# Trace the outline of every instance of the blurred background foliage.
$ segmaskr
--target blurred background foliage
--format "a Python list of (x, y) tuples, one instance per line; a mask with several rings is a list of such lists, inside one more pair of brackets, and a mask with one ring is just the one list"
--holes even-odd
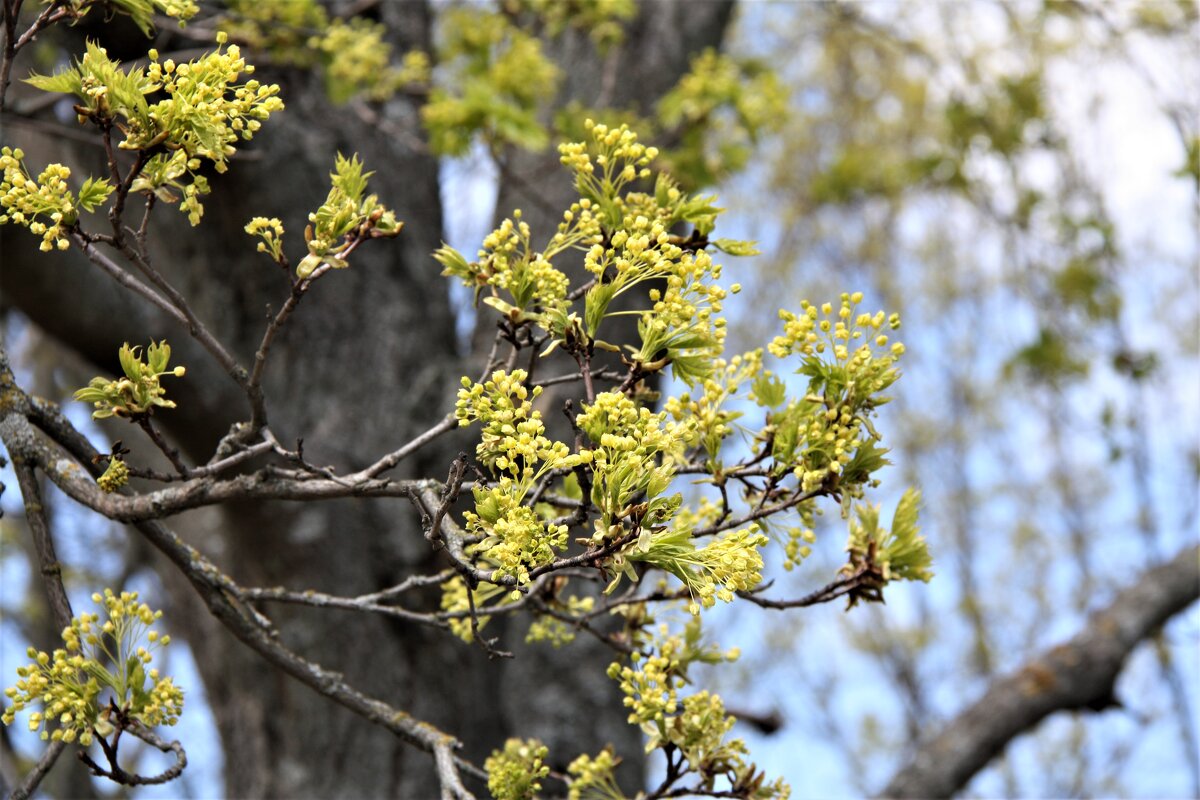
[[(772, 65), (793, 93), (787, 119), (746, 170), (720, 192), (764, 250), (745, 308), (772, 308), (787, 296), (830, 297), (843, 290), (864, 290), (870, 303), (902, 313), (907, 365), (883, 420), (898, 466), (888, 487), (895, 498), (907, 482), (923, 487), (922, 524), (935, 556), (935, 580), (890, 591), (887, 606), (844, 615), (828, 608), (751, 623), (747, 609), (733, 626), (753, 625), (768, 653), (742, 679), (757, 708), (780, 709), (796, 765), (787, 773), (798, 796), (876, 792), (919, 740), (980, 695), (988, 682), (1077, 631), (1088, 611), (1101, 607), (1144, 569), (1197, 539), (1200, 294), (1196, 149), (1200, 118), (1200, 29), (1192, 2), (982, 2), (953, 3), (799, 3), (744, 6), (737, 43)], [(1099, 714), (1060, 714), (1014, 745), (969, 785), (965, 794), (991, 796), (1198, 796), (1200, 757), (1196, 736), (1197, 618), (1193, 609), (1137, 653), (1117, 687), (1124, 708)], [(832, 520), (806, 567), (779, 579), (783, 585), (812, 589), (839, 561), (840, 521)], [(754, 312), (740, 316), (730, 338), (733, 350), (770, 334), (774, 320)], [(788, 687), (774, 702), (761, 686)]]

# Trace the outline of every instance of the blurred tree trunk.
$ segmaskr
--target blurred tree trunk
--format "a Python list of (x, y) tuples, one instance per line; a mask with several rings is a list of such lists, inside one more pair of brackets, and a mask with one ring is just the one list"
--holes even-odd
[[(382, 112), (401, 138), (366, 126), (350, 109), (330, 106), (316, 84), (288, 74), (283, 94), (287, 106), (225, 176), (215, 176), (202, 227), (191, 229), (173, 207), (156, 209), (155, 262), (245, 365), (251, 361), (268, 313), (286, 296), (287, 282), (241, 230), (251, 216), (278, 216), (287, 226), (292, 256), (307, 213), (324, 199), (334, 152), (358, 153), (375, 173), (371, 187), (407, 224), (399, 239), (361, 248), (351, 269), (329, 275), (309, 295), (273, 347), (266, 383), (271, 428), (286, 446), (303, 437), (307, 460), (346, 472), (403, 443), (450, 410), (457, 379), (465, 369), (454, 350), (455, 330), (444, 279), (429, 255), (443, 239), (437, 160), (411, 143), (424, 141), (414, 101), (396, 98)], [(633, 782), (640, 781), (640, 741), (603, 673), (608, 653), (569, 654), (569, 663), (529, 651), (503, 666), (456, 639), (378, 617), (270, 607), (288, 646), (345, 676), (352, 685), (462, 737), (467, 757), (479, 761), (507, 735), (542, 735), (557, 765), (611, 741), (629, 758)], [(430, 759), (271, 669), (227, 634), (183, 585), (166, 572), (174, 623), (196, 654), (224, 747), (227, 797), (426, 797), (436, 794)], [(303, 587), (347, 596), (377, 590), (436, 563), (407, 502), (377, 500), (225, 507), (188, 515), (171, 523), (244, 585)], [(180, 408), (159, 418), (191, 458), (204, 460), (232, 422), (247, 415), (245, 400), (183, 332), (118, 289), (106, 276), (69, 255), (39, 254), (31, 241), (5, 227), (0, 291), (36, 324), (103, 370), (112, 372), (119, 345), (168, 337), (189, 374), (171, 388)], [(645, 107), (674, 83), (697, 50), (719, 43), (733, 4), (664, 1), (647, 5), (610, 67), (608, 101)], [(565, 74), (564, 97), (596, 102), (603, 70), (591, 47), (569, 37), (550, 47)], [(32, 162), (73, 161), (82, 170), (102, 175), (102, 153), (98, 148), (33, 134), (13, 125), (5, 138), (25, 148)], [(384, 3), (381, 12), (399, 50), (430, 44), (430, 12), (423, 3)], [(521, 186), (558, 207), (566, 199), (554, 154), (512, 157), (508, 165), (523, 176)], [(441, 476), (464, 441), (451, 439), (404, 466), (403, 475)], [(105, 428), (146, 459), (153, 447), (125, 424)], [(534, 229), (551, 232), (557, 219), (540, 219), (526, 202)], [(500, 209), (511, 207), (516, 184), (503, 182)]]

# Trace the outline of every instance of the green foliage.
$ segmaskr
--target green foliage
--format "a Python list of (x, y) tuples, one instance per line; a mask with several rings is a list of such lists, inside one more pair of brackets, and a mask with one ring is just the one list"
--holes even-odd
[(101, 8), (105, 15), (120, 14), (128, 16), (147, 37), (154, 33), (154, 14), (161, 14), (178, 20), (181, 28), (200, 10), (195, 0), (55, 0), (54, 4), (60, 7), (72, 22), (77, 22), (88, 14), (93, 8)]
[(634, 0), (502, 0), (502, 6), (505, 13), (511, 16), (532, 12), (543, 24), (549, 36), (557, 36), (569, 28), (585, 31), (603, 54), (610, 47), (623, 41), (625, 32), (622, 23), (634, 18), (638, 12)]
[(31, 713), (28, 724), (31, 731), (41, 730), (41, 738), (90, 746), (95, 736), (106, 737), (114, 732), (113, 707), (121, 718), (135, 721), (149, 728), (175, 724), (182, 711), (183, 694), (170, 677), (161, 676), (157, 668), (150, 668), (154, 650), (171, 642), (150, 627), (163, 615), (139, 602), (137, 592), (123, 592), (118, 596), (106, 588), (104, 595), (92, 594), (92, 600), (103, 607), (106, 620), (98, 625), (101, 616), (87, 613), (75, 618), (62, 632), (64, 648), (48, 653), (29, 648), (31, 663), (16, 670), (20, 680), (4, 693), (13, 703), (3, 711), (2, 722), (10, 726), (18, 713), (40, 702), (44, 711)]
[(665, 156), (665, 161), (673, 174), (687, 177), (690, 186), (711, 185), (722, 177), (745, 167), (760, 136), (779, 129), (788, 115), (788, 92), (773, 70), (760, 61), (749, 59), (739, 60), (710, 48), (694, 58), (689, 71), (658, 103), (656, 122), (665, 130), (679, 132), (679, 141)]
[(134, 192), (152, 192), (166, 203), (184, 199), (180, 207), (194, 226), (204, 213), (199, 198), (208, 192), (207, 181), (198, 172), (205, 160), (218, 172), (225, 172), (238, 140), (250, 140), (270, 114), (283, 109), (276, 85), (265, 85), (255, 80), (238, 83), (241, 74), (252, 74), (255, 68), (245, 62), (236, 44), (184, 64), (159, 60), (157, 51), (151, 50), (149, 67), (124, 70), (99, 46), (89, 41), (84, 57), (73, 67), (51, 76), (34, 75), (26, 81), (43, 91), (73, 94), (81, 101), (76, 107), (81, 122), (91, 120), (107, 131), (114, 125), (125, 137), (118, 145), (121, 149), (153, 153), (132, 186)]
[(904, 580), (928, 582), (933, 576), (931, 555), (917, 523), (921, 492), (910, 488), (904, 493), (895, 510), (890, 531), (881, 528), (879, 522), (879, 506), (859, 504), (855, 508), (855, 518), (851, 520), (847, 549), (850, 554), (850, 561), (842, 570), (848, 574), (863, 566), (878, 568), (882, 581)]
[(548, 134), (537, 118), (538, 104), (552, 96), (559, 78), (557, 67), (543, 55), (540, 41), (517, 28), (502, 14), (457, 8), (443, 16), (441, 24), (442, 45), (438, 50), (438, 59), (452, 75), (445, 86), (435, 87), (421, 112), (433, 149), (442, 155), (460, 155), (466, 152), (474, 136), (479, 135), (492, 146), (511, 145), (534, 150), (543, 149), (548, 142)]
[(0, 224), (17, 224), (28, 228), (32, 234), (42, 237), (41, 250), (45, 252), (55, 248), (62, 250), (68, 247), (67, 230), (77, 222), (79, 208), (91, 212), (103, 203), (114, 188), (102, 179), (89, 178), (85, 181), (76, 199), (67, 186), (70, 170), (61, 164), (49, 164), (34, 181), (29, 175), (23, 162), (24, 154), (19, 148), (3, 147), (0, 151), (0, 167), (4, 170), (0, 181)]
[(94, 407), (93, 419), (101, 419), (116, 416), (132, 419), (152, 413), (155, 407), (174, 408), (175, 402), (165, 399), (165, 390), (160, 384), (160, 379), (167, 375), (181, 377), (186, 373), (183, 365), (167, 370), (171, 349), (165, 340), (157, 344), (152, 342), (146, 350), (144, 360), (139, 348), (125, 343), (119, 351), (119, 359), (125, 377), (114, 380), (97, 377), (92, 379), (87, 387), (77, 390), (74, 395), (75, 400), (92, 403)]
[(401, 232), (404, 223), (396, 220), (394, 212), (379, 203), (376, 194), (366, 195), (367, 181), (373, 172), (363, 172), (363, 165), (355, 154), (348, 160), (339, 153), (336, 158), (334, 172), (330, 174), (331, 188), (324, 203), (308, 217), (310, 223), (304, 231), (308, 254), (297, 266), (296, 274), (301, 279), (307, 278), (323, 263), (335, 268), (349, 267), (346, 257), (364, 238), (393, 237)]
[(495, 800), (532, 800), (541, 788), (541, 780), (549, 774), (549, 767), (543, 763), (549, 751), (539, 740), (508, 739), (502, 751), (494, 751), (485, 762), (485, 769), (488, 775), (488, 788)]

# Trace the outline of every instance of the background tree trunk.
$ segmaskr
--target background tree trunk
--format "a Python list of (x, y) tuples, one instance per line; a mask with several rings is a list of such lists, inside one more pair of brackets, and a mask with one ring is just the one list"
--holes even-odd
[[(308, 460), (344, 472), (407, 440), (451, 409), (457, 379), (463, 373), (445, 281), (429, 255), (443, 239), (437, 160), (409, 143), (423, 141), (416, 102), (398, 97), (382, 111), (398, 137), (366, 126), (348, 109), (329, 106), (318, 86), (295, 74), (279, 76), (288, 110), (274, 118), (227, 175), (215, 176), (202, 227), (192, 230), (174, 208), (157, 208), (153, 246), (157, 266), (180, 288), (198, 314), (244, 363), (249, 363), (271, 308), (285, 297), (287, 282), (241, 230), (252, 216), (278, 216), (285, 222), (294, 258), (307, 212), (324, 200), (334, 152), (358, 153), (375, 174), (371, 187), (407, 224), (399, 240), (371, 243), (356, 254), (352, 268), (322, 279), (275, 343), (265, 384), (272, 431), (288, 446), (303, 437)], [(611, 741), (632, 763), (625, 778), (640, 781), (640, 740), (603, 672), (609, 653), (523, 649), (516, 661), (499, 665), (456, 639), (377, 617), (274, 606), (269, 609), (289, 647), (344, 675), (353, 686), (453, 732), (477, 763), (508, 735), (540, 735), (550, 747), (555, 766)], [(174, 621), (196, 656), (225, 750), (225, 795), (243, 797), (424, 797), (436, 794), (430, 759), (268, 667), (215, 623), (186, 586), (165, 570)], [(282, 585), (348, 595), (381, 589), (436, 563), (409, 506), (400, 500), (225, 507), (187, 515), (171, 523), (244, 585)], [(191, 457), (204, 460), (232, 422), (247, 415), (244, 398), (186, 335), (72, 255), (40, 255), (26, 233), (5, 226), (0, 291), (36, 324), (102, 370), (112, 372), (119, 344), (167, 337), (190, 372), (171, 388), (180, 408), (158, 418)], [(665, 1), (644, 6), (624, 46), (610, 58), (608, 80), (591, 46), (569, 36), (549, 46), (565, 75), (563, 98), (647, 107), (679, 78), (693, 53), (719, 43), (733, 4)], [(522, 176), (521, 191), (534, 191), (556, 208), (569, 199), (555, 153), (511, 156), (507, 166)], [(384, 3), (381, 12), (399, 51), (430, 44), (430, 12), (423, 3)], [(465, 440), (451, 438), (406, 465), (401, 475), (441, 476)], [(33, 164), (63, 159), (64, 142), (13, 128), (5, 136), (26, 149)], [(503, 181), (499, 209), (523, 204), (535, 230), (552, 231), (556, 221), (515, 197), (517, 184)], [(80, 171), (103, 175), (103, 152), (87, 145), (71, 145)], [(111, 424), (105, 433), (135, 444), (137, 457), (153, 449), (125, 424)], [(517, 644), (523, 632), (513, 630), (503, 645)]]

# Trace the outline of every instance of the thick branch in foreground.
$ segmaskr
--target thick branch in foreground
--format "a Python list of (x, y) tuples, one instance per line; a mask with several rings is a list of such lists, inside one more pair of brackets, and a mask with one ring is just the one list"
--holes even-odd
[(1082, 632), (1070, 640), (1038, 655), (1018, 672), (995, 682), (981, 699), (948, 724), (937, 736), (919, 748), (910, 762), (894, 775), (880, 796), (899, 798), (940, 798), (952, 796), (1005, 748), (1012, 739), (1036, 726), (1042, 719), (1059, 710), (1102, 710), (1115, 705), (1114, 683), (1125, 661), (1135, 647), (1200, 596), (1200, 547), (1189, 547), (1168, 562), (1145, 573), (1136, 583), (1122, 591), (1109, 606), (1091, 615)]

